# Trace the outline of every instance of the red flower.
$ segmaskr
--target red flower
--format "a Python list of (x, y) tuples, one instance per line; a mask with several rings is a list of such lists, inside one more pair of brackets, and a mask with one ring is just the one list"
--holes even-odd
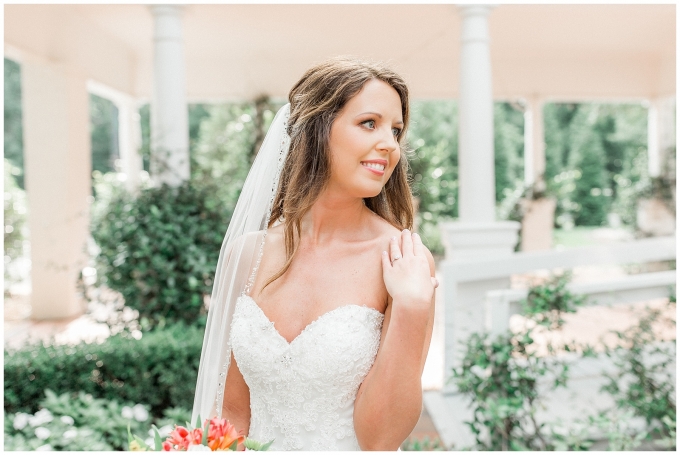
[(190, 432), (184, 427), (180, 426), (176, 426), (169, 436), (166, 440), (172, 447), (176, 446), (176, 450), (187, 450), (188, 447), (192, 440), (190, 437)]
[[(239, 434), (234, 426), (225, 419), (212, 418), (209, 422), (207, 444), (212, 451), (221, 450), (228, 450), (234, 443), (243, 444), (245, 440), (245, 436)], [(177, 425), (162, 445), (163, 451), (187, 451), (190, 445), (198, 445), (202, 443), (203, 435), (203, 431), (200, 427), (192, 430)]]
[(187, 439), (188, 439), (190, 444), (196, 445), (201, 444), (201, 443), (203, 436), (203, 431), (201, 428), (197, 428), (190, 431)]

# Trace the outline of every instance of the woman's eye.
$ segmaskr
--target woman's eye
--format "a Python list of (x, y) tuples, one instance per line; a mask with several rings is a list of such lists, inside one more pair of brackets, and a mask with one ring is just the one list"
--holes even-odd
[(393, 135), (395, 136), (399, 136), (400, 132), (401, 134), (401, 130), (402, 129), (394, 127), (396, 128), (392, 128)]
[(368, 120), (363, 122), (362, 123), (362, 124), (367, 126), (370, 130), (371, 129), (375, 128), (375, 121), (373, 120)]

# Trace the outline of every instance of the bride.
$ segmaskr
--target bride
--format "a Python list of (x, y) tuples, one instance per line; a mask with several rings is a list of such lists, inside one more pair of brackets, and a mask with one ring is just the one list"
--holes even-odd
[(432, 332), (436, 281), (433, 257), (412, 228), (413, 212), (403, 143), (409, 118), (408, 90), (402, 78), (382, 65), (349, 58), (335, 58), (309, 69), (290, 91), (288, 104), (277, 113), (247, 178), (225, 237), (217, 268), (202, 353), (192, 419), (222, 416), (250, 437), (263, 443), (273, 439), (272, 450), (396, 450), (411, 432), (421, 415), (422, 399), (421, 378)]

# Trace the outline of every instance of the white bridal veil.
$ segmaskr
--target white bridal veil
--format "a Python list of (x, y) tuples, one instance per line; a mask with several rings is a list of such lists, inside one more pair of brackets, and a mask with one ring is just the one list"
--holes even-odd
[(255, 278), (260, 261), (273, 201), (276, 191), (282, 166), (288, 152), (290, 140), (287, 130), (290, 104), (286, 104), (277, 113), (248, 174), (223, 241), (215, 274), (201, 356), (191, 421), (194, 425), (198, 416), (203, 420), (217, 416), (221, 417), (224, 385), (231, 357), (231, 350), (229, 345), (230, 327), (236, 302), (239, 296), (249, 292)]

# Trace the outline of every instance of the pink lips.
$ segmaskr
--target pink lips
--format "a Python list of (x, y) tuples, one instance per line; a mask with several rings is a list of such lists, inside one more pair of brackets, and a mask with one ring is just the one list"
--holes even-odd
[[(387, 165), (387, 161), (382, 159), (374, 159), (376, 160), (372, 160), (362, 161), (362, 163), (363, 163), (380, 164), (384, 166), (386, 169)], [(362, 168), (363, 167), (369, 171), (377, 175), (384, 175), (385, 171), (383, 170), (375, 169), (365, 166), (362, 164)]]

